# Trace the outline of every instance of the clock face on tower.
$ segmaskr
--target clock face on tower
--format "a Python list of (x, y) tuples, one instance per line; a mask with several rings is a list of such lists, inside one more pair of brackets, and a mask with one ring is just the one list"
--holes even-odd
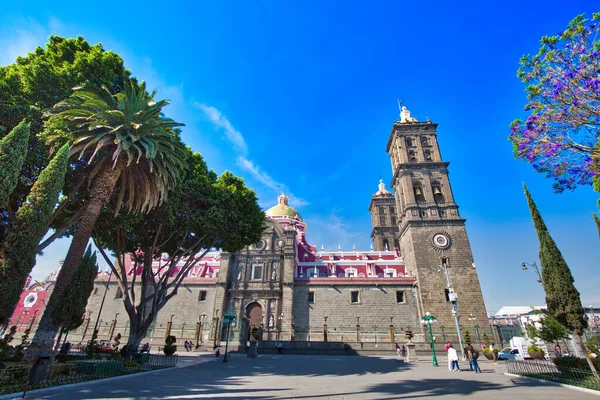
[(254, 245), (255, 249), (260, 250), (264, 248), (265, 246), (265, 242), (261, 240), (262, 241), (260, 241)]
[(443, 233), (438, 233), (433, 236), (433, 243), (434, 247), (440, 250), (446, 250), (450, 247), (451, 243), (451, 239), (450, 238), (447, 234)]

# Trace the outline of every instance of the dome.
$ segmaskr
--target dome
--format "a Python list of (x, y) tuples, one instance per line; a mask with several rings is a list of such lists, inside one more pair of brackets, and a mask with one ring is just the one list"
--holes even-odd
[(288, 205), (288, 197), (283, 194), (278, 197), (278, 204), (270, 208), (266, 211), (266, 215), (269, 217), (285, 216), (299, 218), (297, 219), (302, 219), (299, 213), (293, 208)]

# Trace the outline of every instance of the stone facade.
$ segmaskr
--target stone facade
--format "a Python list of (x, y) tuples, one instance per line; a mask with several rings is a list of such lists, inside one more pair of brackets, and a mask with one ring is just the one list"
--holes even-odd
[[(442, 160), (437, 140), (436, 123), (419, 123), (403, 108), (400, 120), (393, 125), (386, 149), (390, 157), (393, 173), (391, 193), (380, 180), (378, 191), (372, 197), (369, 208), (373, 226), (371, 233), (374, 245), (367, 251), (352, 250), (320, 251), (307, 241), (307, 226), (298, 212), (288, 205), (288, 198), (282, 194), (275, 206), (266, 211), (266, 227), (260, 241), (235, 253), (209, 252), (190, 270), (176, 296), (160, 311), (145, 340), (161, 347), (167, 333), (209, 349), (221, 345), (228, 335), (232, 346), (243, 345), (252, 337), (266, 341), (309, 341), (357, 343), (362, 350), (369, 343), (376, 350), (379, 343), (406, 342), (403, 331), (410, 329), (415, 333), (415, 342), (422, 344), (427, 340), (420, 321), (424, 313), (431, 312), (440, 322), (434, 328), (438, 344), (445, 340), (456, 342), (457, 332), (453, 309), (455, 305), (461, 328), (471, 330), (471, 338), (487, 330), (487, 316), (463, 218), (459, 215), (448, 177), (448, 163)], [(89, 301), (84, 326), (70, 333), (72, 342), (88, 340), (98, 319), (100, 339), (107, 339), (118, 333), (128, 336), (128, 323), (117, 284), (104, 273), (98, 277), (95, 289)], [(222, 322), (225, 313), (233, 313), (237, 320), (230, 328)], [(169, 259), (164, 254), (152, 264), (157, 271)], [(124, 266), (130, 274), (138, 273), (129, 258)], [(106, 296), (100, 319), (98, 315), (105, 292)]]

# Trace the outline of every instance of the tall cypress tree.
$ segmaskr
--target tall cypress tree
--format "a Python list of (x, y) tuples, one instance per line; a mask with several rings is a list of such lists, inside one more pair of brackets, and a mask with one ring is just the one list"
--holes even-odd
[(596, 213), (593, 214), (594, 218), (597, 228), (599, 235), (600, 237), (600, 219)]
[(526, 197), (534, 225), (536, 229), (540, 244), (539, 256), (541, 264), (541, 270), (543, 285), (546, 296), (546, 303), (548, 311), (558, 322), (577, 335), (584, 351), (589, 365), (596, 377), (599, 377), (591, 361), (588, 356), (581, 336), (587, 327), (587, 322), (585, 318), (585, 311), (581, 303), (580, 294), (573, 284), (574, 279), (568, 266), (556, 244), (550, 235), (544, 222), (525, 184), (523, 184)]
[(94, 287), (94, 282), (98, 274), (98, 270), (96, 253), (91, 251), (91, 246), (88, 246), (87, 250), (76, 269), (69, 285), (70, 289), (64, 294), (61, 301), (52, 314), (52, 319), (55, 324), (61, 328), (57, 346), (59, 346), (61, 338), (64, 332), (73, 330), (81, 326), (84, 321), (84, 315), (88, 300)]
[(97, 260), (96, 253), (91, 251), (91, 246), (88, 246), (87, 250), (76, 269), (69, 285), (70, 289), (65, 293), (59, 305), (53, 312), (52, 317), (54, 323), (68, 330), (72, 330), (77, 328), (83, 324), (84, 320), (84, 313), (89, 298), (94, 287), (94, 280), (96, 279), (98, 272)]
[(24, 163), (27, 152), (27, 148), (30, 132), (30, 124), (23, 120), (7, 135), (0, 140), (0, 207), (4, 207), (8, 202), (9, 197), (16, 187), (21, 169)]
[(59, 194), (62, 190), (67, 169), (70, 144), (65, 144), (56, 154), (46, 168), (41, 172), (26, 201), (18, 210), (16, 223), (4, 242), (2, 250), (2, 265), (0, 265), (0, 326), (6, 324), (11, 316), (18, 301), (27, 277), (35, 263), (39, 241), (47, 232), (52, 219), (52, 213), (57, 203)]

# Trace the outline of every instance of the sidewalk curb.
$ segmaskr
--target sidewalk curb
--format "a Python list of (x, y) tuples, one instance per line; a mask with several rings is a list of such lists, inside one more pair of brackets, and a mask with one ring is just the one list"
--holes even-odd
[(530, 377), (505, 372), (504, 374), (505, 376), (516, 377), (522, 379), (535, 381), (540, 382), (544, 382), (552, 385), (559, 386), (569, 389), (600, 396), (600, 391), (584, 388), (572, 385), (564, 384), (547, 380)]
[[(97, 383), (106, 383), (131, 377), (138, 376), (148, 375), (152, 373), (160, 372), (163, 369), (157, 370), (147, 371), (143, 372), (112, 377), (101, 379), (89, 380), (89, 381), (73, 383), (71, 384), (59, 385), (46, 388), (31, 390), (27, 392), (26, 399), (30, 397), (30, 394), (43, 394), (49, 392), (66, 388), (70, 389)], [(12, 394), (0, 395), (0, 400), (22, 399), (23, 390)]]

